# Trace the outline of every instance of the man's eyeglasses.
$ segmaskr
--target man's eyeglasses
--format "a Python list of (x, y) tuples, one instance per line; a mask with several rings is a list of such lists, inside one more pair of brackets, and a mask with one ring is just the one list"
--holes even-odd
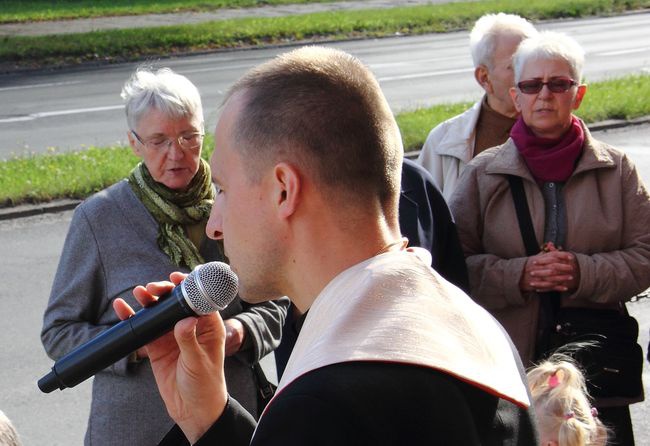
[(132, 129), (131, 132), (140, 143), (151, 150), (162, 150), (169, 149), (174, 142), (177, 142), (181, 148), (188, 150), (200, 147), (204, 134), (197, 132), (183, 134), (176, 137), (156, 136), (145, 141), (134, 131)]
[(578, 85), (576, 81), (572, 79), (564, 77), (554, 77), (545, 82), (539, 79), (535, 79), (525, 80), (518, 83), (517, 86), (520, 91), (525, 94), (536, 94), (540, 92), (545, 84), (552, 93), (563, 93), (568, 91), (572, 87)]

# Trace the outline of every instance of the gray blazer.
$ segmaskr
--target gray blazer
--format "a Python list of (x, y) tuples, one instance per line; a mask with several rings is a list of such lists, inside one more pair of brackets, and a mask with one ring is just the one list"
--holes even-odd
[[(55, 360), (118, 322), (111, 301), (120, 296), (136, 309), (140, 308), (131, 293), (136, 285), (167, 279), (172, 271), (180, 270), (157, 246), (157, 223), (134, 194), (126, 181), (122, 181), (90, 197), (78, 206), (73, 215), (44, 317), (41, 339), (48, 355)], [(123, 359), (94, 376), (90, 414), (85, 441), (85, 445), (155, 445), (174, 424), (167, 414), (157, 390), (149, 362), (145, 360), (133, 364)], [(234, 317), (241, 321), (247, 332), (246, 341), (240, 353), (226, 359), (225, 368), (229, 393), (250, 411), (256, 413), (256, 389), (251, 364), (270, 352), (279, 344), (288, 302), (287, 298), (252, 306), (237, 298), (221, 314), (224, 320)], [(206, 238), (200, 250), (206, 261), (223, 260), (223, 256), (216, 242)]]

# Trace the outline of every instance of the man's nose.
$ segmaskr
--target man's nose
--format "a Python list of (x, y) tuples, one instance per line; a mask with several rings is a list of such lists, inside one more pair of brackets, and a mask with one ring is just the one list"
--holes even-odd
[(218, 240), (223, 239), (222, 220), (222, 216), (218, 196), (213, 205), (206, 227), (206, 235), (211, 239)]

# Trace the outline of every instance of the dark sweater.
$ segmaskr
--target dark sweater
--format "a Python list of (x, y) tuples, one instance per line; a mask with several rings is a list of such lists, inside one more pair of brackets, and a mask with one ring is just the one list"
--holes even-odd
[[(195, 446), (219, 445), (240, 446), (248, 445), (281, 446), (412, 445), (536, 445), (538, 441), (532, 411), (524, 409), (444, 373), (432, 369), (410, 365), (379, 362), (347, 362), (324, 367), (305, 374), (285, 388), (269, 406), (258, 427), (252, 443), (251, 436), (255, 427), (254, 419), (235, 401), (231, 398), (224, 414), (201, 439)], [(165, 446), (188, 444), (179, 428), (174, 428), (161, 444)]]

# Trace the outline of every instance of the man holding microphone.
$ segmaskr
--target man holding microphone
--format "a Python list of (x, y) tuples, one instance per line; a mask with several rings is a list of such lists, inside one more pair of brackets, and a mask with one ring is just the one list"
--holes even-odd
[[(181, 320), (172, 332), (146, 346), (163, 400), (177, 425), (160, 444), (289, 445), (538, 444), (519, 358), (498, 323), (461, 291), (440, 277), (431, 267), (428, 251), (408, 247), (398, 225), (398, 203), (403, 152), (399, 129), (375, 78), (357, 59), (342, 51), (317, 47), (306, 47), (282, 55), (250, 71), (231, 88), (215, 131), (215, 148), (211, 164), (217, 195), (206, 230), (211, 238), (222, 238), (231, 267), (239, 275), (240, 297), (252, 303), (287, 294), (304, 316), (301, 330), (276, 394), (257, 425), (228, 393), (223, 375), (225, 330), (217, 314)], [(139, 301), (146, 306), (173, 287), (170, 282), (158, 282), (133, 290)], [(123, 319), (133, 311), (120, 299), (113, 306)], [(171, 281), (178, 284), (184, 275), (174, 274)]]

